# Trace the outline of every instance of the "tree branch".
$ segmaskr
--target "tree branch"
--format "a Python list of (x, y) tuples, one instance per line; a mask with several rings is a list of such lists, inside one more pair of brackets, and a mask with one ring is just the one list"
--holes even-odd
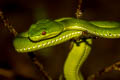
[(120, 61), (117, 62), (109, 66), (102, 69), (94, 74), (90, 75), (87, 79), (88, 80), (94, 80), (98, 77), (102, 76), (104, 73), (114, 71), (112, 70), (120, 71)]
[[(41, 63), (37, 60), (36, 55), (31, 52), (32, 53), (28, 53), (28, 54), (31, 58), (33, 62), (36, 66), (38, 70), (42, 73), (46, 80), (52, 80), (52, 79), (47, 73), (44, 69), (42, 64), (39, 64)], [(11, 33), (15, 36), (13, 37), (16, 37), (18, 33), (17, 32), (13, 27), (14, 26), (10, 25), (8, 19), (5, 18), (2, 11), (0, 11), (0, 19), (2, 20), (3, 24), (10, 32)], [(0, 69), (0, 75), (7, 76), (5, 77), (9, 77), (13, 76), (13, 72), (11, 71)]]
[(14, 73), (13, 71), (4, 69), (0, 69), (0, 76), (2, 76), (8, 78), (13, 78), (15, 74)]
[(0, 11), (0, 17), (3, 23), (3, 24), (10, 32), (11, 33), (15, 36), (18, 34), (16, 30), (14, 29), (12, 25), (9, 24), (8, 19), (5, 18), (2, 11)]
[(79, 19), (82, 15), (81, 7), (82, 3), (82, 0), (78, 0), (78, 7), (75, 14), (77, 16), (75, 17)]
[(44, 69), (43, 65), (41, 64), (40, 63), (37, 58), (35, 54), (33, 52), (29, 52), (28, 54), (37, 68), (42, 74), (45, 78), (47, 80), (52, 80), (52, 79)]

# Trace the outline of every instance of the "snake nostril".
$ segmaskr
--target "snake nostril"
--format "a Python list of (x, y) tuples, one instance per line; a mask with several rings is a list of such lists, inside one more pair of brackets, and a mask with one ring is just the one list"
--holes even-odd
[(47, 33), (44, 31), (43, 30), (42, 35), (45, 35)]

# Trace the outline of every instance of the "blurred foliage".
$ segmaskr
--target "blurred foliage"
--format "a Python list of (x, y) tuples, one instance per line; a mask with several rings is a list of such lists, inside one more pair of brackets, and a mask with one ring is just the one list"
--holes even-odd
[[(30, 26), (31, 24), (36, 22), (39, 19), (43, 18), (47, 18), (54, 19), (64, 17), (74, 17), (78, 3), (78, 1), (76, 0), (0, 0), (0, 9), (4, 12), (5, 16), (9, 19), (9, 21), (18, 32), (22, 32), (27, 30)], [(6, 78), (0, 75), (0, 80), (44, 80), (41, 78), (43, 78), (37, 71), (31, 60), (28, 56), (27, 54), (21, 54), (16, 52), (13, 47), (12, 42), (14, 38), (4, 26), (0, 23), (0, 37), (1, 35), (0, 42), (0, 68), (11, 70), (15, 71), (16, 77), (14, 78)], [(94, 73), (99, 70), (106, 66), (108, 66), (119, 60), (120, 60), (120, 43), (119, 39), (100, 39), (98, 40), (93, 40), (93, 48), (90, 55), (84, 64), (82, 68), (82, 72), (83, 72), (85, 78), (87, 78), (90, 74)], [(83, 0), (82, 7), (83, 14), (82, 18), (84, 19), (91, 20), (109, 20), (120, 21), (120, 4), (119, 6), (120, 0)], [(68, 45), (69, 47), (69, 42), (58, 45), (57, 45), (57, 46), (41, 50), (42, 51), (36, 52), (37, 58), (38, 56), (40, 63), (44, 64), (45, 69), (50, 75), (55, 80), (57, 80), (60, 74), (61, 72), (62, 74), (64, 62), (68, 52), (69, 52)], [(103, 77), (102, 75), (98, 80), (120, 80), (120, 72), (114, 71), (110, 73), (106, 73)]]

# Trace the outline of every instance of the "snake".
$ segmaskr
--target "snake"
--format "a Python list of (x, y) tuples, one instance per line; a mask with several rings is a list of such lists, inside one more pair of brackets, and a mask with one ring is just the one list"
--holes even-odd
[[(28, 30), (29, 31), (23, 32), (17, 35), (13, 42), (13, 44), (15, 48), (16, 51), (21, 53), (30, 52), (36, 51), (41, 49), (50, 47), (56, 45), (57, 45), (72, 39), (77, 40), (74, 42), (73, 40), (73, 47), (68, 56), (65, 62), (64, 69), (64, 75), (66, 80), (83, 80), (83, 76), (79, 72), (79, 70), (89, 54), (91, 49), (91, 46), (86, 43), (92, 44), (92, 40), (91, 39), (87, 39), (85, 35), (102, 37), (103, 38), (120, 38), (120, 23), (115, 21), (90, 21), (82, 19), (70, 18), (61, 18), (59, 19), (54, 20), (46, 19), (42, 19), (37, 22), (34, 24), (32, 24)], [(86, 38), (86, 39), (85, 43), (84, 41), (80, 43), (79, 41), (83, 40), (82, 39), (82, 38)], [(81, 45), (76, 45), (79, 43)]]

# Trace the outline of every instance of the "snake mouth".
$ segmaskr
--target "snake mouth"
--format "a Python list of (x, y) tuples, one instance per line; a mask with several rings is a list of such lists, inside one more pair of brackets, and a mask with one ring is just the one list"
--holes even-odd
[[(18, 52), (24, 53), (25, 52), (31, 52), (36, 51), (40, 49), (45, 48), (52, 46), (57, 45), (64, 42), (69, 40), (75, 37), (78, 37), (82, 35), (82, 31), (68, 31), (64, 32), (60, 34), (59, 35), (49, 39), (40, 41), (38, 42), (33, 42), (28, 39), (29, 38), (22, 37), (24, 38), (18, 37), (14, 40), (14, 43), (13, 43), (16, 50)], [(19, 45), (17, 44), (20, 43)]]

